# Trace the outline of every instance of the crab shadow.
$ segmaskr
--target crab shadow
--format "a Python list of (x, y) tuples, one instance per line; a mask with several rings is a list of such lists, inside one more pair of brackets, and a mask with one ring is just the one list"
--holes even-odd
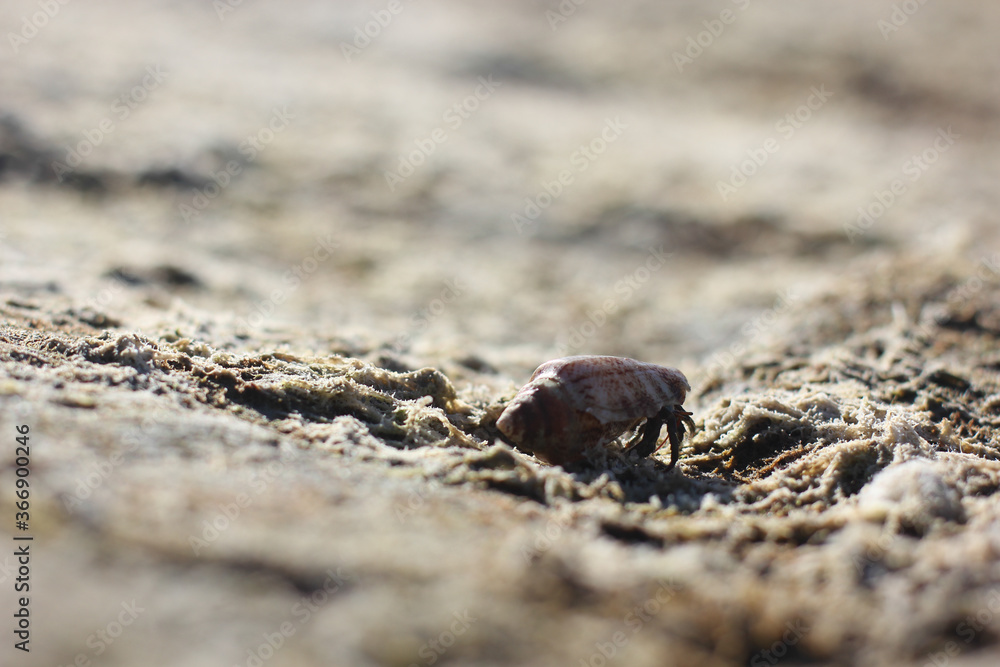
[(616, 483), (621, 489), (623, 501), (627, 503), (652, 503), (657, 499), (664, 505), (671, 505), (683, 512), (692, 512), (698, 509), (707, 495), (711, 494), (717, 502), (725, 504), (733, 501), (735, 490), (741, 485), (738, 481), (707, 472), (684, 464), (683, 460), (673, 467), (656, 458), (639, 458), (616, 451), (607, 451), (598, 453), (585, 460), (562, 467), (575, 482), (590, 486), (599, 485), (603, 482)]

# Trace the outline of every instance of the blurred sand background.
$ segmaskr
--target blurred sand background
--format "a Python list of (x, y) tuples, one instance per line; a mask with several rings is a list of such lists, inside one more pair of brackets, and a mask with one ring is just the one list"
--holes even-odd
[[(608, 516), (633, 511), (631, 522), (705, 510), (710, 468), (680, 470), (705, 486), (664, 516), (672, 475), (656, 480), (657, 494), (601, 492), (609, 477), (575, 477), (516, 459), (540, 481), (534, 500), (499, 483), (470, 481), (471, 470), (509, 467), (508, 453), (488, 455), (491, 419), (540, 362), (570, 353), (616, 354), (679, 367), (695, 387), (687, 406), (704, 429), (697, 451), (712, 452), (710, 415), (730, 396), (763, 397), (769, 375), (742, 370), (747, 359), (779, 367), (784, 349), (813, 365), (811, 355), (879, 329), (891, 348), (920, 323), (987, 337), (946, 347), (957, 376), (993, 350), (998, 267), (1000, 6), (987, 2), (505, 2), (43, 2), (8, 0), (0, 9), (0, 197), (1, 437), (26, 420), (37, 435), (32, 460), (38, 506), (34, 651), (4, 659), (5, 664), (67, 664), (81, 654), (101, 665), (244, 664), (300, 597), (322, 589), (327, 573), (343, 566), (347, 583), (265, 661), (267, 665), (592, 664), (632, 606), (648, 599), (667, 571), (718, 582), (722, 590), (673, 599), (674, 610), (617, 649), (609, 664), (748, 664), (782, 639), (784, 627), (824, 601), (809, 591), (799, 543), (766, 544), (767, 556), (729, 580), (700, 551), (672, 552), (668, 529), (596, 529)], [(449, 379), (473, 415), (440, 443), (428, 448), (409, 420), (402, 449), (360, 424), (256, 406), (252, 417), (170, 374), (221, 363), (215, 353), (256, 360), (271, 373), (337, 375), (320, 361), (339, 355), (398, 373), (433, 367)], [(944, 649), (967, 608), (974, 614), (1000, 577), (992, 529), (976, 530), (976, 565), (920, 561), (969, 583), (925, 598), (909, 574), (844, 595), (857, 626), (832, 621), (782, 653), (786, 663), (922, 664)], [(976, 375), (978, 434), (938, 426), (948, 412), (913, 406), (922, 457), (952, 446), (986, 465), (995, 458), (995, 365)], [(958, 552), (965, 517), (996, 517), (990, 486), (976, 509), (932, 508), (939, 552)], [(189, 537), (244, 491), (255, 499), (204, 553), (192, 553)], [(87, 639), (132, 600), (147, 610), (99, 655)], [(81, 503), (67, 504), (85, 472), (120, 450), (126, 458)], [(561, 516), (550, 564), (537, 567), (520, 555), (538, 532)], [(917, 377), (945, 352), (932, 344), (880, 364)], [(996, 629), (986, 629), (949, 664), (994, 664)], [(446, 651), (423, 651), (467, 609), (479, 620)], [(792, 562), (787, 610), (763, 572)], [(284, 470), (258, 497), (247, 490), (269, 462)], [(817, 510), (822, 522), (854, 501), (829, 494)], [(147, 414), (160, 416), (124, 451), (121, 437)], [(416, 403), (459, 414), (440, 387)], [(11, 497), (13, 456), (4, 444), (3, 498)], [(853, 525), (841, 516), (816, 541)], [(872, 396), (843, 396), (851, 411)], [(871, 618), (893, 617), (877, 637)], [(739, 509), (763, 521), (770, 507)], [(442, 460), (462, 469), (449, 481)]]

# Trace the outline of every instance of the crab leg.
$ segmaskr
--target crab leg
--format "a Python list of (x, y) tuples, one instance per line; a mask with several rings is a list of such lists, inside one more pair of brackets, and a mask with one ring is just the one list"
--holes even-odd
[(671, 458), (667, 468), (668, 472), (675, 466), (679, 457), (680, 447), (685, 434), (685, 427), (693, 431), (695, 427), (690, 413), (679, 406), (662, 408), (654, 417), (647, 419), (640, 432), (624, 450), (629, 453), (634, 452), (644, 458), (652, 455), (659, 447), (657, 442), (661, 427), (666, 423), (671, 449)]
[(661, 428), (664, 423), (664, 410), (662, 410), (655, 416), (647, 419), (634, 439), (625, 448), (626, 453), (634, 453), (643, 458), (651, 456), (658, 448), (658, 440)]
[(692, 432), (695, 430), (695, 425), (691, 417), (692, 413), (688, 412), (679, 406), (675, 406), (673, 409), (665, 408), (664, 411), (670, 410), (666, 420), (671, 448), (671, 460), (666, 470), (672, 469), (675, 465), (679, 457), (680, 449), (681, 444), (685, 435), (685, 427), (689, 427)]

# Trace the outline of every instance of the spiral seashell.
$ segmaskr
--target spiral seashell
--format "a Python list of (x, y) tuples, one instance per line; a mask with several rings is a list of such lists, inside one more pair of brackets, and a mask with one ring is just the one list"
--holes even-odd
[(526, 385), (515, 396), (497, 421), (497, 427), (511, 443), (548, 463), (562, 465), (580, 461), (588, 450), (607, 445), (645, 420), (645, 425), (625, 450), (649, 457), (657, 450), (660, 427), (667, 424), (672, 456), (669, 468), (675, 465), (686, 425), (693, 429), (694, 425), (682, 404), (690, 387), (684, 375), (676, 369), (622, 357), (581, 355), (548, 361), (537, 368)]

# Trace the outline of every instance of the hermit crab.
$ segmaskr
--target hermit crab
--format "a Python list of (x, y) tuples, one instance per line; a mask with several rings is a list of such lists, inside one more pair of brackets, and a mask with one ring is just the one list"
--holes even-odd
[(690, 413), (684, 410), (682, 404), (690, 387), (684, 375), (676, 369), (622, 357), (585, 355), (567, 357), (546, 362), (537, 368), (526, 385), (517, 393), (497, 420), (497, 428), (511, 443), (548, 463), (562, 465), (581, 460), (587, 450), (603, 446), (645, 421), (625, 450), (645, 458), (658, 450), (661, 426), (666, 425), (671, 446), (670, 470), (676, 464), (686, 425), (693, 431), (695, 427)]

